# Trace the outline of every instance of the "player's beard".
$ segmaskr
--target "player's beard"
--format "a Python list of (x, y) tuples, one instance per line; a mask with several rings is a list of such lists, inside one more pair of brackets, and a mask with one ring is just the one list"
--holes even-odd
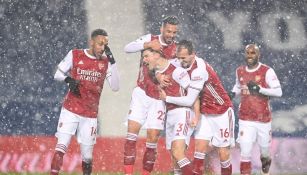
[(259, 59), (257, 58), (252, 59), (254, 58), (248, 58), (247, 57), (246, 62), (248, 66), (249, 67), (253, 67), (257, 65), (259, 61)]
[(101, 51), (98, 51), (94, 50), (94, 52), (93, 52), (95, 57), (98, 59), (102, 59), (104, 51), (105, 50)]
[(173, 37), (165, 37), (163, 38), (165, 43), (168, 44), (168, 45), (173, 43), (175, 38)]
[(190, 67), (190, 64), (186, 62), (183, 61), (180, 63), (182, 67), (186, 69)]

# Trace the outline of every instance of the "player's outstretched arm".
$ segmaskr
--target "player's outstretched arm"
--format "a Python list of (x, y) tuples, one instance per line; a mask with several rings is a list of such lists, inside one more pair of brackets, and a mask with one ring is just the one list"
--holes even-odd
[(151, 40), (151, 34), (146, 34), (148, 35), (145, 35), (141, 37), (136, 40), (129, 43), (124, 47), (124, 51), (127, 53), (133, 53), (141, 51), (145, 49), (144, 47), (144, 43), (152, 41)]

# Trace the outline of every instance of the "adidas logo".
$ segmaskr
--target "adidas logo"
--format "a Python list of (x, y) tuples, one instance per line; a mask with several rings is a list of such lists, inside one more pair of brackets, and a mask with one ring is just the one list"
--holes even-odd
[(82, 60), (77, 63), (79, 64), (84, 64)]

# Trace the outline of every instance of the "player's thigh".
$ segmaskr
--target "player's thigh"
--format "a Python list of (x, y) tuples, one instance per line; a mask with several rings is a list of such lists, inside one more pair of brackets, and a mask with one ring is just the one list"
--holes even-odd
[(232, 146), (236, 145), (234, 143), (234, 113), (232, 108), (229, 108), (225, 113), (217, 115), (212, 116), (208, 116), (209, 123), (211, 127), (213, 132), (212, 145), (216, 146), (217, 147), (225, 147)]
[(271, 124), (271, 122), (267, 122), (269, 123), (257, 123), (257, 140), (258, 144), (262, 147), (269, 147), (272, 139)]
[(207, 117), (203, 114), (201, 116), (201, 120), (200, 120), (198, 125), (195, 130), (194, 137), (196, 139), (200, 140), (204, 140), (211, 141), (212, 137), (213, 137), (213, 133)]
[(242, 142), (253, 143), (256, 141), (257, 137), (257, 130), (255, 126), (255, 122), (251, 121), (249, 121), (239, 120), (239, 128), (238, 139), (238, 143)]
[(142, 89), (138, 87), (135, 87), (132, 93), (129, 111), (127, 119), (130, 120), (140, 123), (140, 125), (143, 125), (145, 123), (148, 113), (148, 109), (149, 109), (151, 104), (151, 100), (150, 97), (148, 97)]
[(194, 129), (189, 126), (190, 120), (191, 122), (191, 117), (193, 117), (194, 116), (193, 111), (189, 108), (177, 108), (167, 112), (167, 122), (171, 122), (169, 123), (173, 126), (173, 130), (171, 141), (172, 142), (175, 140), (185, 140), (186, 145), (188, 146), (190, 141), (190, 138), (194, 130)]
[(92, 118), (80, 117), (80, 121), (79, 126), (77, 132), (77, 136), (78, 142), (83, 144), (86, 145), (93, 145), (96, 143), (97, 127), (97, 118)]
[(58, 135), (57, 133), (63, 133), (73, 135), (76, 133), (79, 122), (79, 119), (77, 115), (71, 112), (64, 108), (62, 108), (61, 111), (58, 123), (56, 136)]
[(171, 144), (173, 137), (174, 129), (174, 125), (171, 121), (170, 123), (170, 119), (168, 118), (167, 118), (165, 126), (165, 135), (166, 145), (166, 149), (169, 150), (171, 149)]
[(230, 156), (231, 153), (230, 148), (229, 146), (225, 147), (219, 147), (218, 150), (219, 155), (220, 159), (220, 161), (223, 161), (221, 162), (229, 160)]
[(148, 110), (148, 113), (146, 121), (143, 127), (147, 129), (155, 129), (162, 130), (164, 129), (165, 115), (165, 105), (163, 101), (162, 100), (158, 100), (151, 98), (151, 104)]

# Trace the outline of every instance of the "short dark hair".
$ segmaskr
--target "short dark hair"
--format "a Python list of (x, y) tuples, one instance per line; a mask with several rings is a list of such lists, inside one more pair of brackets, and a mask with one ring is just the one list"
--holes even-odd
[(106, 36), (108, 36), (107, 32), (103, 29), (98, 29), (94, 30), (91, 34), (91, 38), (94, 38), (99, 35)]
[(147, 48), (143, 50), (142, 50), (141, 54), (143, 57), (143, 52), (148, 50), (148, 51), (160, 54), (161, 57), (164, 57), (163, 53), (160, 51), (155, 50), (151, 48)]
[(162, 22), (162, 25), (165, 26), (166, 24), (177, 25), (179, 24), (179, 20), (178, 20), (177, 16), (168, 16), (164, 18)]
[(177, 45), (177, 51), (179, 51), (184, 48), (185, 48), (187, 49), (189, 54), (191, 54), (195, 51), (194, 48), (193, 43), (191, 41), (187, 40), (182, 40), (178, 42)]

